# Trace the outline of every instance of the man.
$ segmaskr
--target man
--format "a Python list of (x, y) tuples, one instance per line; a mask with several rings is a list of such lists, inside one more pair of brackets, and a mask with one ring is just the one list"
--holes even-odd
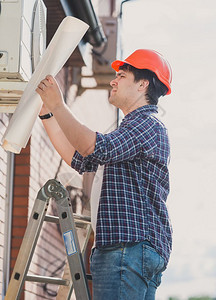
[(95, 133), (77, 121), (73, 116), (64, 102), (60, 91), (54, 79), (50, 75), (41, 81), (37, 89), (44, 103), (41, 114), (45, 114), (43, 123), (52, 142), (56, 149), (65, 161), (80, 173), (87, 172), (95, 172), (99, 165), (104, 165), (104, 170), (98, 210), (95, 243), (91, 257), (91, 269), (93, 280), (93, 300), (126, 300), (136, 299), (151, 300), (155, 299), (155, 292), (161, 281), (161, 276), (167, 265), (171, 250), (172, 231), (165, 202), (169, 192), (169, 176), (168, 172), (169, 150), (169, 143), (166, 129), (162, 123), (156, 118), (158, 98), (171, 93), (171, 70), (169, 64), (161, 54), (152, 50), (141, 49), (135, 51), (124, 61), (114, 61), (111, 66), (117, 71), (116, 78), (111, 81), (112, 90), (108, 101), (121, 110), (125, 116), (119, 128), (108, 134)]

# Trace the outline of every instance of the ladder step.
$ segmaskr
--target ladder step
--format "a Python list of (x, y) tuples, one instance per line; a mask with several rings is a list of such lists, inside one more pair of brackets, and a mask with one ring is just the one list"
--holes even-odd
[[(73, 215), (75, 220), (84, 221), (86, 221), (86, 223), (90, 223), (91, 222), (91, 218), (90, 217), (77, 214), (74, 213)], [(45, 221), (55, 223), (59, 223), (59, 217), (50, 215), (46, 215), (44, 219)]]
[(59, 217), (56, 216), (46, 215), (44, 219), (44, 221), (48, 222), (53, 223), (59, 224)]
[[(82, 229), (83, 225), (86, 225), (91, 224), (91, 218), (87, 216), (83, 216), (78, 214), (73, 214), (75, 223), (78, 226), (76, 227), (81, 227)], [(52, 223), (59, 224), (59, 217), (50, 215), (46, 215), (44, 219), (44, 221)]]
[(75, 213), (73, 213), (74, 219), (85, 221), (90, 223), (91, 221), (91, 217), (89, 216), (80, 215)]
[(65, 279), (52, 277), (43, 276), (35, 275), (27, 275), (26, 277), (26, 281), (36, 282), (45, 283), (60, 285), (68, 286), (70, 283), (70, 281)]

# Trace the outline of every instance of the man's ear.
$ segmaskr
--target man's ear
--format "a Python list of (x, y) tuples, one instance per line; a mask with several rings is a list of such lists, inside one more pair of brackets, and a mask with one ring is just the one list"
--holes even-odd
[(146, 88), (147, 90), (147, 88), (149, 85), (149, 81), (145, 79), (143, 79), (139, 81), (139, 86), (138, 90), (140, 91), (144, 91)]

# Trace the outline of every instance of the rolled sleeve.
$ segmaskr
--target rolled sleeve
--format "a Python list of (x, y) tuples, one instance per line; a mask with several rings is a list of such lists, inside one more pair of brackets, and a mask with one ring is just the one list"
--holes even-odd
[(129, 131), (122, 128), (120, 128), (112, 132), (104, 135), (100, 133), (97, 133), (96, 143), (95, 150), (92, 154), (84, 158), (83, 161), (85, 164), (90, 163), (94, 165), (103, 165), (108, 163), (110, 164), (119, 162), (131, 159), (136, 156), (140, 149), (140, 144), (138, 140), (133, 131)]
[(87, 164), (98, 165), (103, 165), (108, 163), (110, 164), (115, 163), (126, 160), (131, 159), (139, 153), (140, 147), (141, 149), (139, 140), (136, 135), (132, 130), (128, 130), (124, 128), (119, 128), (114, 131), (110, 133), (106, 134), (97, 133), (95, 150), (92, 154), (84, 158), (83, 159), (83, 163), (86, 167)]
[(96, 143), (95, 148), (93, 153), (85, 157), (84, 157), (77, 151), (75, 151), (75, 153), (72, 159), (71, 166), (74, 169), (81, 174), (85, 172), (96, 172), (99, 164), (104, 164), (102, 163), (103, 159), (103, 154), (105, 151), (104, 143), (105, 145), (105, 140), (103, 135), (97, 132), (96, 135)]

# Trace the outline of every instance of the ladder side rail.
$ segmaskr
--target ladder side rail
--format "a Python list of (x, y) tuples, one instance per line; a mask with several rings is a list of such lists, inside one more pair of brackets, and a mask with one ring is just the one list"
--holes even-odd
[(69, 198), (67, 197), (56, 201), (58, 214), (59, 216), (59, 221), (61, 229), (66, 250), (67, 257), (69, 265), (75, 293), (77, 300), (90, 300), (90, 294), (86, 276), (85, 271), (83, 260), (80, 248), (74, 220), (71, 205), (69, 205)]
[(43, 222), (49, 202), (49, 197), (45, 197), (39, 192), (37, 198), (35, 201), (32, 211), (23, 239), (16, 261), (10, 280), (5, 298), (5, 300), (14, 300), (19, 299), (30, 264), (39, 236)]
[[(66, 286), (62, 285), (59, 287), (58, 294), (56, 298), (56, 300), (61, 300), (66, 296), (65, 300), (70, 300), (72, 295), (73, 289), (73, 283), (71, 280), (71, 276), (69, 268), (68, 261), (67, 261), (64, 268), (64, 273), (63, 277), (65, 280), (69, 280), (70, 278), (70, 282), (69, 286)], [(87, 246), (92, 230), (91, 224), (88, 224), (86, 230), (86, 235), (84, 243), (82, 244), (81, 251), (83, 259), (84, 259), (85, 254)]]

